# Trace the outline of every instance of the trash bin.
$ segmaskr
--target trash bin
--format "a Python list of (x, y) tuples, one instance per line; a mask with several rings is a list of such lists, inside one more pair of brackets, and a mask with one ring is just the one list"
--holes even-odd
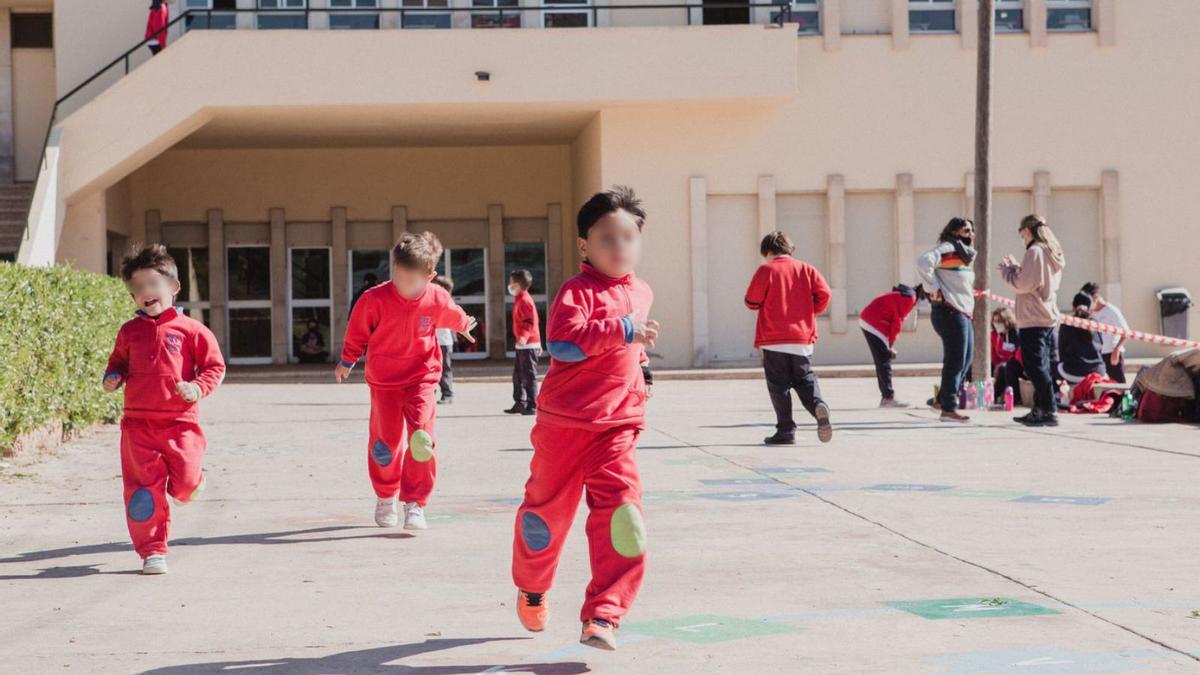
[(1160, 306), (1160, 323), (1162, 335), (1184, 339), (1188, 339), (1188, 324), (1189, 310), (1193, 303), (1188, 290), (1184, 288), (1177, 287), (1160, 289), (1156, 293)]

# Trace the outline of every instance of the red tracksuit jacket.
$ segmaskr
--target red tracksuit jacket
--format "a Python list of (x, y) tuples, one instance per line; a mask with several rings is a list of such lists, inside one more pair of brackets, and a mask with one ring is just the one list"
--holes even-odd
[(917, 301), (915, 293), (907, 296), (897, 291), (892, 291), (876, 297), (859, 313), (860, 320), (871, 326), (884, 336), (889, 346), (894, 345), (903, 325), (904, 320), (916, 305)]
[(828, 307), (831, 297), (830, 288), (821, 274), (808, 263), (784, 255), (760, 265), (753, 277), (745, 296), (746, 307), (758, 311), (754, 348), (776, 344), (813, 344), (818, 339), (816, 317)]
[(208, 396), (222, 381), (226, 368), (215, 337), (207, 327), (172, 307), (155, 317), (151, 317), (139, 311), (137, 317), (125, 323), (118, 332), (114, 349), (109, 359), (105, 376), (114, 373), (121, 375), (124, 387), (124, 415), (128, 418), (192, 421), (198, 420), (198, 402), (187, 402), (175, 391), (178, 381), (196, 382), (204, 396)]
[(514, 337), (518, 344), (523, 337), (527, 344), (540, 344), (539, 319), (535, 304), (528, 290), (519, 292), (515, 297), (512, 312)]
[(435, 333), (438, 328), (447, 328), (459, 332), (465, 332), (470, 321), (462, 308), (457, 305), (446, 290), (433, 284), (428, 284), (420, 296), (414, 299), (405, 298), (390, 280), (365, 291), (354, 306), (345, 336), (341, 364), (351, 368), (361, 357), (369, 344), (370, 350), (365, 373), (367, 384), (377, 388), (402, 388), (421, 383), (438, 383), (441, 374), (442, 360)]
[(148, 16), (146, 29), (144, 38), (148, 40), (155, 38), (159, 41), (160, 46), (164, 48), (167, 46), (169, 31), (163, 30), (169, 24), (169, 7), (164, 3), (157, 11), (151, 9)]
[(585, 262), (581, 266), (581, 273), (564, 283), (554, 300), (548, 317), (547, 346), (552, 360), (538, 399), (538, 422), (598, 431), (625, 425), (643, 427), (646, 387), (641, 366), (647, 359), (643, 346), (633, 343), (633, 317), (645, 321), (653, 301), (653, 293), (648, 284), (631, 274), (616, 278), (607, 277)]

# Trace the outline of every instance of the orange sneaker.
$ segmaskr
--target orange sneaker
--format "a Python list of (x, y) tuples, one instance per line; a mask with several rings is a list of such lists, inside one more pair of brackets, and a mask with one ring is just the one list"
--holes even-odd
[(544, 630), (548, 618), (549, 610), (548, 603), (543, 593), (529, 593), (518, 590), (517, 610), (519, 619), (524, 628), (532, 632), (539, 632)]
[(583, 624), (580, 642), (585, 645), (600, 649), (612, 651), (616, 650), (616, 639), (615, 630), (611, 623), (604, 619), (594, 618)]

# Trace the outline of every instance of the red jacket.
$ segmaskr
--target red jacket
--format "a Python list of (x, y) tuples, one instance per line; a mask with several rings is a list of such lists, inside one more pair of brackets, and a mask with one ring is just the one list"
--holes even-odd
[(645, 321), (653, 302), (653, 293), (648, 284), (630, 274), (617, 279), (605, 276), (586, 262), (581, 265), (581, 272), (563, 285), (554, 300), (548, 318), (547, 343), (551, 364), (538, 397), (538, 422), (594, 430), (599, 430), (628, 425), (643, 428), (646, 387), (641, 365), (648, 361), (642, 344), (633, 344), (633, 317)]
[(176, 391), (176, 385), (182, 381), (194, 382), (207, 397), (222, 382), (226, 368), (215, 337), (207, 327), (172, 307), (155, 317), (140, 313), (120, 328), (104, 375), (120, 374), (124, 387), (125, 416), (131, 418), (194, 421), (198, 418), (198, 402), (186, 402)]
[(402, 388), (421, 383), (435, 383), (439, 381), (442, 368), (442, 358), (436, 339), (436, 330), (442, 327), (465, 333), (470, 320), (446, 290), (429, 283), (419, 297), (413, 299), (405, 298), (389, 280), (363, 292), (353, 309), (345, 336), (341, 362), (342, 366), (351, 367), (360, 359), (369, 345), (370, 351), (365, 373), (367, 383), (372, 387), (391, 389)]
[(1007, 335), (1003, 335), (993, 330), (990, 332), (991, 344), (991, 360), (994, 367), (1006, 363), (1015, 357), (1019, 363), (1023, 363), (1022, 357), (1016, 332)]
[(518, 345), (523, 337), (527, 345), (540, 344), (539, 318), (535, 304), (529, 292), (525, 290), (515, 296), (512, 313), (514, 337)]
[(157, 39), (161, 47), (166, 48), (168, 40), (168, 31), (163, 29), (169, 24), (169, 8), (164, 1), (158, 10), (152, 9), (149, 12), (145, 34), (145, 40)]
[(816, 317), (828, 307), (831, 297), (830, 289), (826, 281), (813, 266), (784, 254), (759, 266), (745, 295), (745, 303), (747, 307), (758, 312), (754, 348), (776, 344), (813, 344), (818, 339)]
[(881, 337), (884, 337), (889, 346), (894, 345), (905, 319), (915, 306), (917, 302), (916, 294), (906, 295), (895, 290), (876, 297), (859, 313), (860, 320), (876, 330)]

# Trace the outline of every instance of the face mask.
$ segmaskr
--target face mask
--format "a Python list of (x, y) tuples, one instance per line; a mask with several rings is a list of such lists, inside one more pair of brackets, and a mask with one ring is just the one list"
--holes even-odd
[(971, 246), (973, 241), (973, 237), (963, 236), (959, 236), (958, 238), (960, 242), (967, 246)]
[(1006, 332), (1004, 324), (993, 324), (993, 328), (995, 332), (999, 334), (1004, 335)]
[(510, 284), (507, 288), (508, 293), (512, 296), (516, 296), (517, 294), (517, 290), (515, 286), (511, 285)]

